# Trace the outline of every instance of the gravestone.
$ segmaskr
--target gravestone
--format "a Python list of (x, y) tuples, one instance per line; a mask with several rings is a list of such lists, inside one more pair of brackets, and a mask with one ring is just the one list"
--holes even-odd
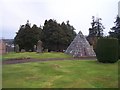
[(41, 53), (42, 51), (42, 41), (40, 39), (37, 43), (37, 53)]
[(36, 45), (34, 45), (34, 52), (36, 52)]
[(19, 50), (19, 45), (17, 45), (19, 44), (15, 45), (15, 52), (17, 52), (18, 54)]
[(69, 54), (73, 56), (74, 57), (91, 57), (96, 56), (94, 50), (93, 49), (88, 42), (85, 37), (82, 33), (81, 30), (71, 43), (65, 52), (67, 54)]
[(44, 52), (48, 52), (48, 49), (45, 49)]
[(21, 52), (25, 52), (25, 49), (21, 49)]

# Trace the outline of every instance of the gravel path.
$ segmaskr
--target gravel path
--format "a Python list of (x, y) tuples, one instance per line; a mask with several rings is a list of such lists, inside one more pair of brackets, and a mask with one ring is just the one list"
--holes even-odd
[(31, 62), (40, 62), (51, 61), (55, 61), (68, 60), (96, 60), (96, 58), (94, 57), (84, 57), (80, 58), (51, 58), (41, 59), (27, 58), (22, 58), (16, 59), (18, 58), (14, 59), (10, 59), (2, 61), (3, 66), (5, 64), (17, 64)]

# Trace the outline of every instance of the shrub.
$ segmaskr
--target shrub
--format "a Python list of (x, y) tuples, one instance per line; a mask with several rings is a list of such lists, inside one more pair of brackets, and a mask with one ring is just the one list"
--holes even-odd
[(118, 54), (120, 60), (120, 43), (119, 45), (119, 53)]
[(99, 38), (97, 42), (96, 51), (96, 55), (99, 62), (108, 63), (113, 63), (117, 61), (118, 61), (118, 40), (115, 38)]

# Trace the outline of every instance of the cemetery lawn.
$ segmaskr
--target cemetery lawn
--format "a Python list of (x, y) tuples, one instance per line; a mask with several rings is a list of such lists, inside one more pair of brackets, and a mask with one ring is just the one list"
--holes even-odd
[(117, 88), (118, 86), (118, 62), (111, 64), (100, 63), (95, 60), (67, 60), (63, 61), (56, 61), (38, 62), (33, 62), (18, 64), (13, 64), (3, 65), (3, 78), (2, 83), (3, 88)]
[(72, 58), (72, 56), (62, 53), (58, 52), (42, 53), (31, 52), (17, 53), (13, 52), (11, 53), (5, 54), (2, 56), (2, 60), (12, 59), (16, 58), (14, 59), (19, 58), (32, 58), (39, 59), (52, 58)]

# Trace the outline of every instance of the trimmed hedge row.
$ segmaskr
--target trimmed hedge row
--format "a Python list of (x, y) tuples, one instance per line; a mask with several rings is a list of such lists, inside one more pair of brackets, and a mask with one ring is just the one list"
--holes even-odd
[(119, 51), (118, 39), (114, 38), (101, 38), (99, 39), (98, 39), (96, 47), (96, 55), (99, 62), (108, 63), (113, 63), (117, 61), (118, 61), (118, 49)]
[(120, 43), (119, 45), (119, 50), (118, 55), (120, 60)]

